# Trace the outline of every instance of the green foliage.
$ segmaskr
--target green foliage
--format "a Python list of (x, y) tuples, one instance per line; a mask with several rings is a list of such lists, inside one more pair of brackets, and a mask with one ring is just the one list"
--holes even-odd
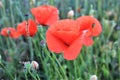
[[(67, 12), (71, 9), (75, 10), (75, 14), (74, 18), (76, 18), (82, 15), (90, 15), (94, 16), (99, 19), (102, 25), (103, 29), (103, 30), (102, 34), (98, 37), (94, 39), (94, 43), (92, 46), (88, 47), (83, 47), (81, 52), (77, 59), (73, 61), (68, 61), (64, 59), (63, 60), (62, 54), (53, 54), (55, 53), (49, 51), (47, 48), (45, 41), (45, 34), (48, 27), (43, 27), (39, 25), (39, 29), (37, 33), (34, 37), (30, 37), (30, 40), (25, 37), (21, 37), (17, 40), (1, 36), (0, 37), (0, 80), (41, 80), (89, 80), (92, 74), (93, 75), (97, 75), (98, 79), (99, 80), (120, 80), (120, 10), (119, 5), (120, 7), (120, 1), (118, 0), (36, 0), (35, 4), (32, 0), (1, 0), (3, 5), (0, 8), (0, 30), (4, 27), (10, 27), (8, 26), (16, 27), (18, 23), (19, 23), (26, 19), (24, 15), (27, 14), (30, 16), (28, 17), (33, 19), (33, 18), (30, 12), (30, 8), (41, 5), (46, 4), (50, 4), (55, 6), (58, 7), (60, 14), (60, 18), (63, 19), (67, 18)], [(30, 61), (32, 60), (36, 60), (39, 64), (39, 69), (35, 70), (30, 70), (30, 64), (24, 65), (23, 62)], [(80, 8), (80, 12), (78, 12), (79, 7)]]

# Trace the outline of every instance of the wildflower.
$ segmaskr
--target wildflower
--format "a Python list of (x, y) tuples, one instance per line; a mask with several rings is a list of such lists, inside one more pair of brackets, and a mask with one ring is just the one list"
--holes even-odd
[(76, 20), (67, 19), (58, 21), (52, 25), (50, 27), (46, 33), (46, 40), (49, 50), (54, 52), (59, 53), (63, 52), (64, 54), (63, 53), (64, 58), (68, 60), (72, 60), (76, 59), (77, 55), (78, 56), (83, 44), (86, 46), (89, 46), (93, 44), (92, 36), (93, 38), (93, 36), (97, 36), (102, 32), (102, 28), (101, 25), (98, 20), (90, 16), (83, 16), (81, 17)]
[(17, 38), (21, 36), (21, 34), (13, 28), (11, 27), (6, 27), (8, 28), (3, 28), (0, 33), (1, 35), (6, 37), (10, 36), (12, 38)]
[(24, 36), (34, 36), (36, 34), (37, 30), (37, 26), (35, 22), (33, 20), (29, 19), (27, 20), (29, 21), (24, 21), (17, 26), (17, 28), (18, 32), (19, 32)]
[(68, 17), (68, 18), (72, 19), (74, 15), (74, 11), (72, 10), (70, 10), (67, 15)]
[(31, 9), (31, 11), (36, 20), (36, 22), (42, 25), (50, 25), (57, 21), (59, 18), (58, 13), (58, 9), (53, 6), (48, 5), (45, 5), (37, 7)]
[(34, 61), (31, 62), (31, 67), (35, 69), (38, 69), (39, 67), (39, 66), (38, 62)]
[(90, 80), (98, 80), (96, 75), (92, 75), (90, 78)]
[(84, 31), (85, 32), (85, 36), (83, 37), (85, 37), (83, 41), (85, 41), (82, 43), (86, 46), (89, 46), (93, 44), (92, 36), (93, 38), (93, 36), (97, 36), (100, 35), (101, 31), (102, 33), (102, 28), (100, 23), (96, 18), (89, 16), (84, 16), (77, 18), (76, 22), (78, 23), (80, 27), (80, 31)]
[(78, 55), (82, 47), (82, 36), (84, 33), (79, 31), (80, 28), (79, 25), (76, 24), (76, 21), (68, 19), (64, 19), (66, 20), (62, 20), (58, 21), (49, 27), (48, 31), (46, 33), (46, 40), (49, 50), (57, 53), (63, 52), (64, 54), (63, 53), (64, 58), (68, 60), (72, 60), (76, 59), (76, 58)]

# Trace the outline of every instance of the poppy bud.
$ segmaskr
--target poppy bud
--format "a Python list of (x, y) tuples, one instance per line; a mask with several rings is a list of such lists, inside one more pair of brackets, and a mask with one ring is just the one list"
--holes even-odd
[(31, 67), (35, 69), (38, 69), (39, 67), (39, 66), (38, 62), (34, 61), (31, 62)]
[(90, 78), (90, 80), (98, 80), (97, 76), (96, 75), (92, 75)]
[(72, 10), (71, 9), (68, 13), (67, 17), (71, 19), (72, 19), (74, 15), (74, 11)]
[(40, 43), (41, 46), (45, 46), (46, 43), (45, 40), (41, 40)]
[(34, 5), (36, 1), (37, 0), (31, 0), (30, 3), (32, 5)]
[(0, 7), (3, 7), (2, 1), (0, 1)]

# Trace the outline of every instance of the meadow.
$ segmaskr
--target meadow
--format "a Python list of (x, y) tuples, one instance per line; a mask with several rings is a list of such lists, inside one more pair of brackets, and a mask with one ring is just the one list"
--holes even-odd
[[(84, 15), (93, 16), (99, 21), (102, 27), (102, 31), (100, 35), (92, 38), (94, 42), (91, 46), (87, 46), (83, 45), (81, 51), (80, 51), (78, 56), (73, 60), (68, 60), (63, 57), (63, 54), (56, 54), (56, 52), (50, 50), (46, 42), (46, 33), (48, 29), (50, 26), (49, 25), (41, 24), (37, 24), (37, 29), (38, 29), (35, 35), (31, 37), (30, 35), (24, 36), (20, 36), (19, 38), (15, 39), (10, 36), (4, 36), (0, 33), (0, 80), (120, 80), (120, 1), (118, 0), (0, 0), (0, 30), (1, 32), (3, 28), (9, 27), (16, 28), (22, 21), (31, 19), (34, 20), (36, 19), (31, 11), (32, 7), (33, 8), (44, 5), (50, 5), (56, 7), (59, 11), (59, 20), (62, 20), (70, 18), (67, 13), (72, 10), (75, 13), (72, 16), (72, 19), (75, 20), (79, 17)], [(11, 34), (10, 33), (9, 30), (7, 33)], [(54, 42), (53, 45), (55, 45)]]

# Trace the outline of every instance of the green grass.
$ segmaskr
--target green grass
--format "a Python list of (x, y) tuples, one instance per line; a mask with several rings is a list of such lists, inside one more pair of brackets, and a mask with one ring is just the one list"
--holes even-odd
[[(93, 15), (100, 20), (103, 30), (102, 34), (98, 37), (94, 38), (94, 43), (93, 45), (89, 47), (85, 47), (83, 46), (82, 50), (76, 60), (72, 61), (68, 61), (63, 58), (62, 54), (56, 54), (48, 50), (47, 47), (46, 43), (40, 44), (40, 43), (43, 39), (45, 42), (45, 33), (47, 29), (46, 27), (40, 27), (40, 25), (37, 26), (39, 26), (39, 30), (35, 36), (33, 37), (29, 37), (29, 39), (25, 37), (21, 37), (17, 40), (6, 37), (0, 36), (0, 80), (53, 80), (89, 80), (92, 74), (93, 75), (97, 75), (98, 79), (99, 80), (120, 80), (120, 29), (116, 29), (120, 27), (120, 1), (118, 0), (36, 0), (35, 4), (31, 4), (29, 3), (33, 1), (32, 0), (0, 0), (1, 1), (2, 1), (3, 5), (0, 9), (0, 29), (11, 26), (12, 27), (16, 27), (18, 23), (19, 23), (26, 19), (24, 15), (27, 14), (30, 16), (28, 17), (33, 19), (33, 17), (30, 12), (30, 8), (44, 4), (46, 1), (48, 5), (49, 4), (56, 6), (60, 11), (60, 18), (63, 19), (67, 18), (67, 12), (71, 9), (75, 10), (75, 14), (74, 18), (76, 18), (82, 15)], [(28, 63), (26, 68), (25, 69), (21, 62), (31, 61), (34, 60), (38, 62), (39, 64), (39, 69), (37, 70), (30, 70), (30, 66)], [(77, 11), (78, 7), (80, 7), (82, 11), (78, 12)], [(113, 12), (110, 15), (109, 12)], [(93, 11), (93, 13), (90, 12)]]

